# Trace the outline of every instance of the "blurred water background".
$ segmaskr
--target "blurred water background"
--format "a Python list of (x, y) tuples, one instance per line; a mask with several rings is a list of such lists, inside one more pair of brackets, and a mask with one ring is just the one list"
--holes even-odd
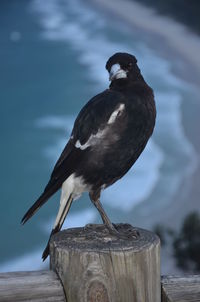
[[(39, 195), (47, 182), (52, 169), (70, 134), (74, 120), (80, 109), (90, 98), (108, 87), (108, 75), (105, 69), (105, 63), (112, 54), (119, 51), (132, 53), (137, 57), (139, 66), (146, 80), (154, 89), (158, 112), (155, 132), (146, 149), (135, 165), (125, 177), (102, 194), (102, 202), (113, 222), (128, 222), (143, 227), (152, 227), (152, 215), (159, 218), (159, 213), (171, 203), (180, 186), (195, 170), (197, 158), (193, 145), (186, 135), (183, 127), (181, 106), (189, 99), (195, 100), (197, 96), (192, 86), (173, 72), (172, 64), (176, 64), (175, 58), (170, 61), (164, 58), (151, 47), (151, 43), (142, 40), (138, 29), (130, 29), (120, 21), (109, 18), (82, 0), (49, 0), (48, 2), (39, 0), (16, 0), (14, 1), (1, 1), (0, 6), (0, 74), (1, 108), (1, 169), (0, 236), (1, 240), (0, 255), (0, 271), (38, 269), (45, 266), (41, 260), (41, 254), (47, 240), (58, 209), (59, 192), (23, 227), (19, 224), (24, 213)], [(85, 193), (80, 200), (74, 203), (63, 227), (79, 226), (95, 222), (101, 222), (98, 214), (88, 198)]]

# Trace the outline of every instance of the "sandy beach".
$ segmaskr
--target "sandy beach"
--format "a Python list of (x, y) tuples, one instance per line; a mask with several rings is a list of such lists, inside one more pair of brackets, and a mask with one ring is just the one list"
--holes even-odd
[[(173, 72), (179, 77), (190, 84), (192, 89), (196, 90), (197, 100), (183, 101), (182, 104), (182, 122), (186, 136), (194, 147), (197, 158), (193, 172), (186, 178), (185, 178), (172, 202), (160, 211), (155, 213), (151, 212), (144, 227), (151, 228), (152, 225), (159, 223), (169, 227), (173, 224), (173, 228), (179, 228), (185, 216), (192, 211), (200, 210), (199, 198), (200, 194), (200, 188), (199, 184), (200, 174), (199, 158), (200, 146), (200, 139), (198, 131), (200, 108), (200, 100), (198, 101), (200, 78), (200, 37), (185, 26), (170, 18), (158, 15), (154, 10), (146, 7), (133, 1), (121, 0), (90, 0), (89, 2), (97, 8), (112, 17), (118, 19), (126, 24), (131, 28), (140, 32), (143, 40), (148, 41), (153, 49), (159, 53), (163, 57), (174, 61), (174, 65)], [(162, 272), (165, 274), (180, 274), (182, 272), (176, 268), (173, 258), (171, 256), (172, 251), (168, 248), (162, 248)], [(141, 220), (140, 211), (136, 206), (136, 212), (138, 212), (138, 222), (136, 218), (136, 224)]]

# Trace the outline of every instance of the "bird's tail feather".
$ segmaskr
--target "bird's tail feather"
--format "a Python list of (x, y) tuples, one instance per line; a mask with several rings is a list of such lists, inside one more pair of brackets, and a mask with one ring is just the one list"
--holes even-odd
[(73, 195), (72, 191), (70, 192), (65, 192), (67, 191), (63, 189), (61, 195), (60, 207), (58, 212), (54, 226), (52, 230), (46, 247), (43, 253), (42, 257), (43, 261), (48, 257), (49, 253), (49, 245), (51, 237), (56, 233), (59, 232), (68, 213), (70, 209), (73, 200), (72, 193)]
[(56, 183), (55, 184), (50, 187), (51, 186), (47, 186), (44, 191), (41, 195), (36, 201), (29, 209), (25, 214), (22, 219), (21, 222), (23, 224), (25, 224), (40, 208), (52, 195), (58, 191), (61, 185), (62, 184)]

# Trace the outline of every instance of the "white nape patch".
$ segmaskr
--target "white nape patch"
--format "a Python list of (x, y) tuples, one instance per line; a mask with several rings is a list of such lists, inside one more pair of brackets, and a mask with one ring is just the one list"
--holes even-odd
[(122, 102), (117, 109), (112, 113), (108, 121), (108, 124), (110, 124), (114, 123), (117, 117), (117, 116), (121, 115), (121, 114), (123, 111), (125, 107), (125, 106)]
[(82, 145), (81, 144), (79, 140), (76, 141), (75, 146), (76, 148), (80, 148), (81, 150), (85, 150), (87, 148), (96, 144), (99, 139), (103, 137), (106, 132), (106, 129), (102, 129), (104, 130), (100, 130), (95, 134), (91, 134), (91, 135), (86, 143)]
[(123, 78), (127, 78), (127, 71), (123, 70), (120, 65), (121, 64), (115, 64), (111, 67), (110, 72), (110, 81), (114, 80), (115, 79)]

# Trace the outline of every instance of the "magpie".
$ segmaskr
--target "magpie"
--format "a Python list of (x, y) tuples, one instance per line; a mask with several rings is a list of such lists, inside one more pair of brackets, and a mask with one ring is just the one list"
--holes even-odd
[(68, 213), (73, 200), (79, 198), (83, 192), (89, 192), (89, 196), (92, 202), (99, 212), (103, 221), (110, 233), (117, 235), (118, 232), (115, 226), (111, 222), (104, 210), (100, 202), (101, 191), (114, 183), (127, 173), (143, 151), (154, 129), (156, 116), (156, 110), (153, 91), (145, 81), (138, 66), (135, 56), (127, 53), (116, 53), (107, 61), (106, 66), (111, 83), (108, 89), (90, 99), (88, 103), (82, 108), (75, 121), (71, 136), (55, 165), (49, 181), (41, 195), (26, 213), (22, 219), (21, 223), (23, 224), (35, 214), (38, 209), (55, 193), (61, 188), (61, 194), (60, 205), (58, 213), (46, 247), (42, 255), (43, 261), (49, 256), (49, 243), (52, 235), (59, 232)]

